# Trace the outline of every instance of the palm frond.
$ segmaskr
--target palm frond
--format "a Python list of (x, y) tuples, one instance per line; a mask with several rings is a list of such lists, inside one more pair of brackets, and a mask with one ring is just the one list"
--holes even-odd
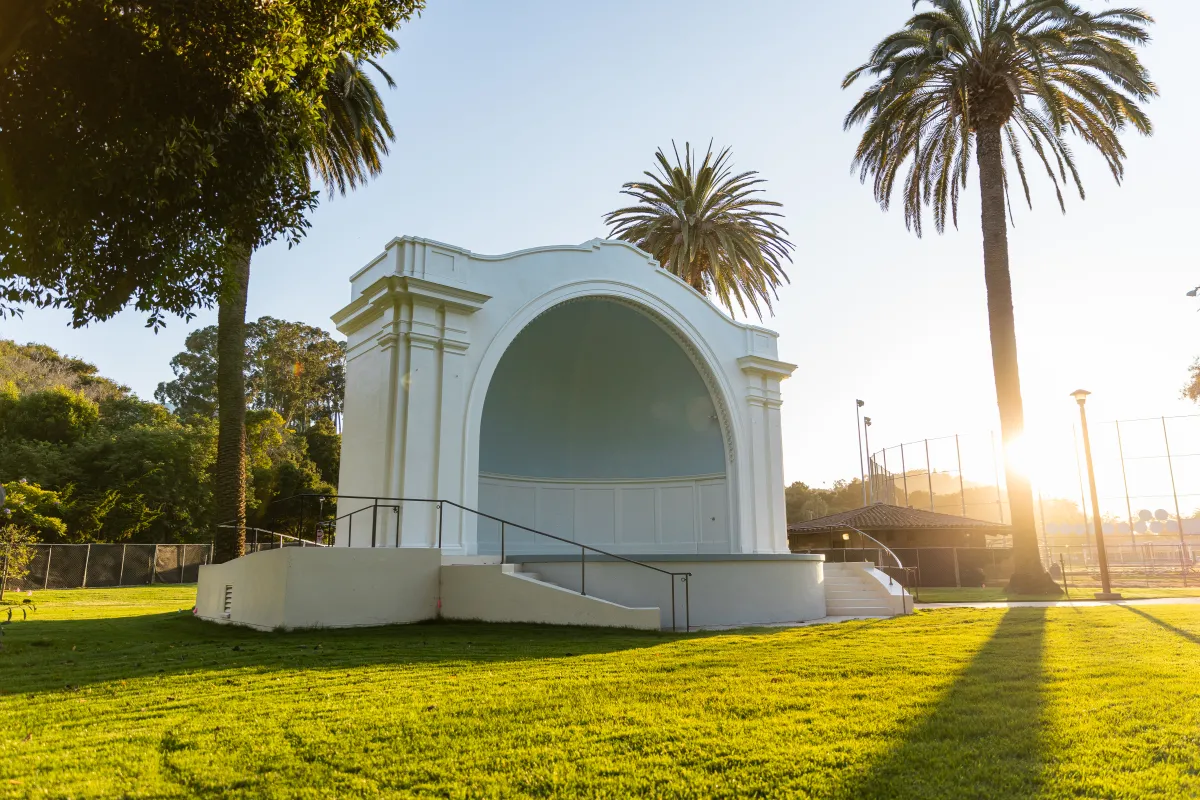
[(876, 199), (886, 211), (901, 177), (906, 224), (920, 236), (925, 208), (931, 209), (938, 232), (943, 231), (948, 217), (957, 226), (958, 196), (967, 183), (974, 134), (981, 128), (1002, 130), (1005, 171), (1015, 170), (1028, 204), (1033, 205), (1024, 156), (1031, 150), (1047, 171), (1063, 209), (1062, 185), (1071, 181), (1084, 196), (1068, 137), (1077, 137), (1099, 153), (1118, 183), (1123, 177), (1126, 154), (1119, 137), (1127, 125), (1146, 135), (1153, 129), (1141, 105), (1158, 93), (1134, 48), (1147, 42), (1152, 18), (1137, 8), (1112, 8), (1090, 14), (1068, 0), (914, 0), (914, 14), (902, 29), (886, 37), (873, 49), (867, 62), (845, 76), (844, 88), (864, 79), (873, 80), (846, 115), (845, 128), (863, 127), (853, 164), (863, 182), (871, 181)]
[(673, 141), (674, 162), (660, 149), (655, 153), (656, 171), (644, 173), (645, 180), (623, 184), (622, 193), (634, 199), (636, 204), (614, 210), (605, 216), (604, 222), (612, 227), (609, 236), (631, 242), (657, 259), (661, 266), (703, 294), (712, 294), (733, 314), (735, 304), (744, 315), (748, 304), (761, 319), (764, 305), (770, 311), (779, 286), (788, 280), (782, 263), (790, 262), (794, 247), (781, 223), (780, 203), (762, 198), (764, 180), (752, 171), (733, 174), (729, 147), (714, 155), (711, 142), (702, 159), (697, 160), (689, 143), (681, 156)]
[[(389, 143), (394, 141), (394, 133), (380, 94), (364, 67), (370, 66), (382, 77), (389, 88), (395, 87), (395, 80), (372, 58), (357, 58), (343, 52), (338, 58), (329, 78), (318, 125), (312, 133), (308, 155), (309, 164), (325, 185), (331, 195), (336, 191), (343, 195), (382, 172), (382, 159), (389, 153)], [(398, 43), (388, 37), (387, 47), (394, 50)]]

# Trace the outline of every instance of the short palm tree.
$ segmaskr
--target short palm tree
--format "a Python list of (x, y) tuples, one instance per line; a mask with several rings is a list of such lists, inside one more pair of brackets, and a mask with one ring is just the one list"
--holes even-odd
[[(233, 526), (218, 528), (215, 535), (214, 560), (220, 562), (243, 555), (245, 546), (246, 465), (245, 444), (246, 391), (245, 386), (246, 304), (253, 246), (233, 242), (218, 301), (218, 379), (218, 448), (216, 464), (216, 519)], [(318, 123), (307, 134), (306, 163), (332, 194), (335, 190), (343, 195), (382, 171), (382, 159), (395, 136), (381, 98), (364, 65), (373, 66), (391, 88), (396, 84), (376, 62), (341, 54), (329, 78)]]
[[(1157, 93), (1134, 48), (1147, 42), (1151, 18), (1140, 10), (1117, 8), (1090, 13), (1068, 0), (915, 0), (914, 6), (929, 5), (875, 47), (867, 63), (847, 74), (844, 89), (866, 74), (874, 80), (848, 114), (844, 126), (866, 125), (854, 159), (863, 181), (872, 178), (876, 199), (886, 211), (901, 173), (906, 224), (921, 235), (923, 206), (931, 206), (936, 229), (942, 233), (948, 216), (956, 226), (960, 190), (966, 187), (972, 159), (978, 168), (981, 197), (984, 261), (994, 374), (1005, 449), (1023, 434), (1023, 419), (1007, 245), (1007, 218), (1010, 185), (1018, 179), (1027, 202), (1031, 204), (1026, 164), (1043, 166), (1063, 206), (1062, 187), (1073, 183), (1083, 198), (1083, 189), (1067, 137), (1071, 134), (1098, 150), (1119, 183), (1126, 154), (1118, 136), (1128, 125), (1147, 135), (1152, 124), (1139, 106)], [(1057, 591), (1038, 558), (1030, 483), (1005, 460), (1013, 530), (1015, 573), (1008, 589), (1013, 593)]]
[(794, 248), (784, 228), (776, 221), (783, 215), (772, 210), (781, 204), (760, 198), (762, 180), (755, 171), (732, 174), (729, 147), (714, 156), (711, 145), (700, 163), (694, 161), (690, 144), (686, 144), (683, 159), (675, 148), (673, 165), (661, 149), (656, 152), (657, 173), (645, 172), (646, 180), (623, 184), (622, 193), (634, 198), (638, 204), (609, 212), (603, 220), (611, 227), (611, 236), (634, 244), (656, 258), (662, 267), (704, 294), (713, 293), (732, 313), (735, 300), (744, 315), (747, 301), (761, 319), (760, 301), (769, 309), (781, 283), (788, 280), (782, 265)]

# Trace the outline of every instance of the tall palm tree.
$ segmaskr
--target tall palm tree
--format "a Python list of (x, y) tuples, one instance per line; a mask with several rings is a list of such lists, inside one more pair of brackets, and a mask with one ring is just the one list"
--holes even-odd
[(711, 291), (732, 314), (734, 300), (744, 315), (747, 301), (761, 319), (760, 299), (769, 311), (779, 285), (788, 280), (781, 262), (791, 260), (792, 243), (786, 238), (787, 232), (776, 220), (783, 215), (770, 210), (782, 204), (760, 198), (762, 180), (754, 171), (732, 174), (729, 147), (714, 156), (710, 145), (702, 161), (696, 163), (688, 143), (682, 160), (675, 146), (673, 165), (661, 149), (656, 152), (657, 173), (645, 172), (647, 180), (623, 184), (622, 193), (634, 198), (638, 204), (607, 213), (603, 221), (612, 227), (610, 236), (633, 243), (656, 258), (661, 266), (705, 295)]
[[(985, 274), (995, 383), (1005, 451), (1021, 436), (1024, 428), (1006, 236), (1010, 183), (1018, 177), (1027, 202), (1032, 206), (1025, 164), (1041, 162), (1064, 210), (1062, 188), (1072, 183), (1085, 196), (1067, 138), (1070, 133), (1099, 151), (1118, 183), (1123, 175), (1125, 153), (1118, 135), (1129, 125), (1144, 134), (1151, 134), (1151, 124), (1139, 105), (1158, 93), (1134, 48), (1146, 43), (1152, 18), (1138, 9), (1118, 8), (1089, 13), (1067, 0), (914, 0), (929, 5), (874, 48), (867, 63), (846, 75), (844, 89), (866, 74), (874, 79), (845, 119), (846, 129), (865, 124), (854, 162), (864, 182), (872, 177), (875, 197), (886, 211), (898, 176), (907, 168), (902, 188), (907, 225), (920, 236), (923, 207), (930, 204), (938, 233), (944, 231), (947, 214), (956, 226), (960, 190), (966, 187), (973, 155), (979, 174)], [(1006, 479), (1011, 508), (1015, 569), (1009, 593), (1058, 591), (1038, 558), (1030, 483), (1006, 455)]]
[[(246, 303), (253, 247), (233, 240), (223, 276), (218, 303), (217, 351), (218, 447), (216, 466), (216, 495), (217, 519), (235, 526), (216, 529), (214, 559), (219, 562), (242, 556), (245, 548), (246, 462), (245, 449), (246, 389), (245, 385)], [(331, 72), (317, 124), (307, 134), (308, 148), (304, 155), (308, 166), (332, 193), (344, 194), (382, 172), (382, 159), (395, 136), (381, 98), (364, 65), (372, 66), (393, 89), (394, 80), (374, 61), (341, 54)]]

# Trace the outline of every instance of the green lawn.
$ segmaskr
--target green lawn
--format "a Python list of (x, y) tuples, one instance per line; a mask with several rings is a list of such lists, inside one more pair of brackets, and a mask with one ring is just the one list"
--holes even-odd
[[(919, 593), (919, 603), (974, 602), (1004, 602), (1009, 600), (1030, 601), (1048, 600), (1053, 601), (1080, 600), (1093, 600), (1095, 593), (1100, 591), (1100, 587), (1077, 588), (1071, 587), (1068, 595), (1050, 596), (1023, 596), (1012, 598), (1006, 596), (1004, 587), (973, 588), (969, 587), (959, 588), (920, 588)], [(1183, 588), (1179, 587), (1138, 587), (1132, 588), (1114, 587), (1113, 591), (1121, 594), (1126, 599), (1180, 598), (1193, 597), (1200, 597), (1200, 587)]]
[(41, 593), (30, 619), (9, 624), (0, 656), (0, 797), (89, 797), (588, 797), (1093, 798), (1196, 797), (1200, 792), (1200, 606), (921, 611), (911, 617), (812, 627), (682, 635), (523, 626), (432, 624), (366, 630), (264, 634), (206, 624), (191, 618), (188, 586)]

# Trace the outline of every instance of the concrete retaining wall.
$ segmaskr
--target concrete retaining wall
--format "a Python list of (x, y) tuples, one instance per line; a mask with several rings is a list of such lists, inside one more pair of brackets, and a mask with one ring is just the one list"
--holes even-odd
[[(790, 556), (739, 556), (679, 557), (662, 561), (642, 556), (646, 563), (665, 571), (692, 573), (687, 590), (690, 607), (690, 623), (693, 627), (765, 624), (802, 621), (823, 618), (826, 614), (822, 556), (794, 555)], [(685, 588), (681, 578), (671, 578), (636, 564), (598, 558), (586, 564), (586, 588), (588, 593), (627, 606), (661, 608), (661, 627), (669, 630), (672, 625), (672, 580), (675, 586), (675, 616), (678, 628), (683, 631), (685, 623)], [(556, 560), (543, 556), (522, 560), (522, 568), (539, 574), (547, 580), (577, 592), (580, 588), (581, 574), (579, 558)]]
[[(223, 564), (200, 567), (196, 614), (205, 620), (244, 625), (258, 629), (366, 626), (413, 622), (436, 618), (441, 556), (437, 549), (407, 549), (311, 548), (290, 547), (248, 555)], [(225, 587), (232, 587), (232, 602), (228, 617), (224, 614)]]
[(587, 596), (523, 577), (515, 573), (513, 564), (500, 565), (451, 565), (442, 567), (442, 598), (441, 615), (448, 619), (477, 620), (489, 622), (517, 622), (633, 628), (655, 630), (660, 628), (660, 612), (657, 607), (645, 608), (627, 607), (593, 596)]

